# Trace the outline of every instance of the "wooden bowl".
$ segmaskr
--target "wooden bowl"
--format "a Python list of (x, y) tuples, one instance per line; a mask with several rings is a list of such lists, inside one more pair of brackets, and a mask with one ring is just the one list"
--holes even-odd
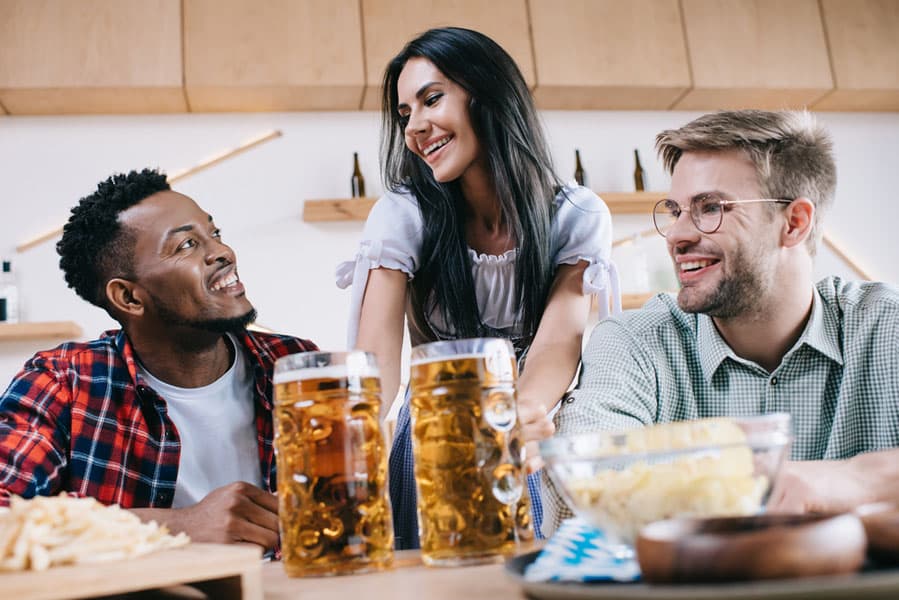
[(690, 582), (714, 582), (797, 577), (846, 573), (859, 570), (865, 558), (866, 540), (864, 528), (859, 517), (851, 512), (840, 515), (763, 515), (759, 516), (703, 519), (676, 519), (654, 522), (642, 529), (636, 543), (636, 551), (644, 580), (655, 583)]
[(861, 518), (868, 540), (868, 553), (871, 558), (879, 562), (888, 563), (899, 563), (899, 505), (892, 503), (882, 502), (873, 504), (868, 504), (858, 507), (855, 511)]

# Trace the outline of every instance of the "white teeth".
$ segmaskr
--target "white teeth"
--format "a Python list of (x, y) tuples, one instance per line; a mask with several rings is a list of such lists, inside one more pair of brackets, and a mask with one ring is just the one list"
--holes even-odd
[(422, 151), (424, 155), (428, 155), (445, 145), (451, 140), (451, 136), (446, 136), (440, 139), (426, 147)]
[(685, 271), (702, 268), (706, 267), (712, 264), (713, 261), (709, 260), (700, 260), (698, 261), (692, 261), (680, 263), (679, 267), (681, 271)]
[(236, 274), (233, 273), (219, 281), (215, 283), (212, 287), (212, 291), (219, 291), (219, 290), (232, 285), (238, 281), (238, 278)]

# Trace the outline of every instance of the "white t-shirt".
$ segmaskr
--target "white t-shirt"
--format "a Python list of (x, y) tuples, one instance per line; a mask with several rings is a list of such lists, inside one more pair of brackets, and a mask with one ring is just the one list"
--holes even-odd
[[(423, 236), (422, 216), (415, 195), (404, 190), (399, 192), (388, 192), (377, 201), (367, 219), (358, 253), (353, 261), (341, 263), (337, 270), (337, 285), (344, 289), (352, 284), (351, 313), (348, 331), (348, 347), (354, 347), (358, 329), (362, 301), (370, 270), (381, 267), (403, 271), (412, 279), (420, 266), (420, 254)], [(606, 316), (603, 310), (612, 298), (617, 313), (621, 308), (617, 274), (611, 260), (612, 222), (610, 213), (604, 202), (589, 189), (571, 183), (560, 191), (554, 200), (555, 210), (551, 226), (551, 248), (554, 265), (575, 264), (582, 260), (589, 264), (583, 276), (583, 294), (599, 294), (600, 317)], [(517, 247), (498, 256), (481, 254), (469, 248), (474, 286), (481, 321), (492, 328), (515, 335), (511, 330), (521, 319), (517, 313), (515, 292)], [(435, 309), (427, 318), (434, 328), (445, 331), (451, 328), (443, 320), (440, 311)]]
[(137, 367), (139, 373), (166, 402), (168, 415), (178, 430), (181, 445), (180, 460), (172, 508), (181, 508), (194, 505), (215, 489), (236, 481), (243, 481), (262, 487), (262, 479), (255, 422), (253, 395), (253, 379), (240, 345), (234, 337), (228, 334), (228, 341), (234, 349), (235, 360), (227, 372), (211, 384), (197, 388), (182, 388), (170, 385), (153, 376), (138, 362)]

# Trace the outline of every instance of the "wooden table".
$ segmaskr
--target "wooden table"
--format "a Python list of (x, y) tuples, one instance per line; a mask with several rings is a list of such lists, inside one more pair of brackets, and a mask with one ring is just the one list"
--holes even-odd
[(429, 568), (422, 565), (419, 551), (401, 551), (396, 553), (393, 569), (381, 572), (333, 577), (288, 578), (280, 562), (274, 562), (263, 565), (262, 577), (265, 600), (298, 600), (302, 599), (329, 600), (474, 600), (499, 600), (524, 598), (520, 584), (505, 572), (503, 564), (491, 564), (467, 567), (443, 568)]

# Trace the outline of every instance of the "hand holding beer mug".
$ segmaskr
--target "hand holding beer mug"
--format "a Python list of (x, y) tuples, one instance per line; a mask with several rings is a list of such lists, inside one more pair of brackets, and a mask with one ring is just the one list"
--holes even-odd
[(359, 351), (343, 353), (309, 352), (286, 356), (277, 361), (274, 369), (275, 397), (274, 414), (282, 559), (288, 576), (340, 574), (384, 569), (393, 559), (393, 530), (387, 490), (387, 470), (386, 449), (379, 423), (381, 397), (379, 376), (374, 355)]
[(411, 396), (410, 404), (422, 558), (427, 566), (445, 566), (471, 564), (496, 560), (515, 551), (519, 542), (534, 539), (523, 463), (523, 447), (516, 405), (517, 366), (513, 349), (507, 340), (482, 338), (429, 343), (413, 348), (410, 384)]

